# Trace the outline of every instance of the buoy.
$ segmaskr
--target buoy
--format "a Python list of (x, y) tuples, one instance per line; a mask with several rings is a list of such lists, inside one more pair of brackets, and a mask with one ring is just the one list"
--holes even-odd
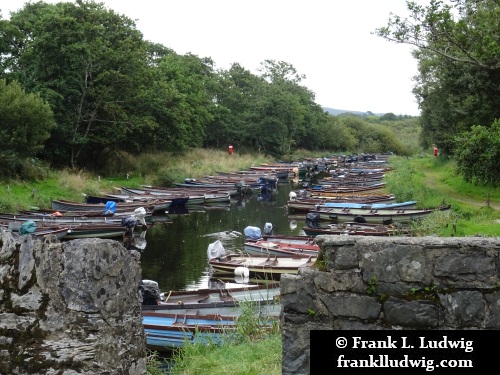
[(249, 276), (249, 271), (247, 267), (236, 267), (234, 271), (235, 276), (239, 276), (241, 277), (248, 278)]

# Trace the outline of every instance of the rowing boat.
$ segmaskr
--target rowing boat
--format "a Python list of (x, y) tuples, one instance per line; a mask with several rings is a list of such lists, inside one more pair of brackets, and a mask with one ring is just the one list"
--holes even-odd
[(309, 211), (306, 216), (310, 214), (318, 214), (320, 221), (343, 222), (373, 223), (382, 224), (388, 224), (402, 222), (408, 222), (422, 219), (431, 214), (437, 212), (450, 210), (451, 206), (449, 204), (435, 208), (425, 209), (408, 209), (404, 208), (384, 209), (341, 208), (327, 208)]
[(316, 260), (318, 256), (303, 254), (297, 254), (286, 256), (256, 255), (242, 254), (231, 254), (218, 258), (213, 258), (208, 261), (213, 270), (214, 274), (221, 273), (238, 274), (238, 271), (242, 271), (247, 270), (248, 276), (253, 277), (258, 276), (265, 279), (274, 280), (279, 280), (282, 274), (298, 274), (299, 270), (312, 266)]

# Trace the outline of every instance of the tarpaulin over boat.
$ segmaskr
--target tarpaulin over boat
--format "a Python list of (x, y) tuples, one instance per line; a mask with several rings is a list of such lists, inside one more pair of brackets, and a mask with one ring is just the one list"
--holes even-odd
[(35, 221), (31, 220), (27, 220), (20, 226), (19, 233), (22, 235), (35, 232), (36, 230), (36, 225)]
[(104, 214), (114, 214), (116, 210), (116, 202), (112, 201), (107, 201), (104, 210)]
[(262, 238), (261, 233), (261, 229), (257, 227), (249, 226), (244, 229), (244, 233), (247, 238), (249, 238), (257, 240), (261, 238)]
[(225, 249), (221, 241), (217, 240), (209, 245), (207, 251), (208, 258), (209, 260), (222, 257), (226, 254)]
[(320, 228), (320, 214), (315, 212), (310, 212), (306, 214), (306, 219), (305, 223), (306, 227), (313, 228)]

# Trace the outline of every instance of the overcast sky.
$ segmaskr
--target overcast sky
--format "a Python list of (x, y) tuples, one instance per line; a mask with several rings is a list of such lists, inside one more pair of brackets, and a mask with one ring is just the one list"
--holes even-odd
[[(298, 73), (307, 77), (301, 83), (316, 94), (315, 100), (320, 106), (346, 110), (415, 115), (419, 115), (419, 110), (411, 90), (413, 86), (412, 78), (417, 72), (417, 65), (411, 54), (410, 46), (392, 43), (369, 33), (387, 24), (390, 12), (403, 16), (407, 14), (405, 0), (309, 0), (305, 1), (285, 0), (104, 0), (105, 6), (136, 21), (137, 28), (143, 33), (145, 39), (161, 44), (180, 54), (191, 53), (201, 58), (210, 56), (218, 68), (227, 69), (236, 62), (256, 75), (261, 62), (267, 59), (286, 62), (294, 66)], [(21, 9), (27, 0), (1, 0), (0, 7), (3, 18), (9, 18), (9, 12)], [(427, 0), (418, 0), (419, 3), (428, 4)], [(48, 4), (61, 1), (47, 0)]]

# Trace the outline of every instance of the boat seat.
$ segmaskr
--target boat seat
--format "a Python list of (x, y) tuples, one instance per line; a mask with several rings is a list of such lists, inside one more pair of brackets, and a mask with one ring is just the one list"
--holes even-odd
[(263, 262), (256, 265), (256, 266), (263, 267), (275, 266), (279, 263), (278, 262), (277, 260), (267, 260)]
[(269, 266), (276, 266), (278, 263), (278, 258), (276, 255), (272, 260), (270, 256), (268, 256), (266, 260), (263, 262), (258, 264), (257, 266), (264, 266), (262, 267)]

